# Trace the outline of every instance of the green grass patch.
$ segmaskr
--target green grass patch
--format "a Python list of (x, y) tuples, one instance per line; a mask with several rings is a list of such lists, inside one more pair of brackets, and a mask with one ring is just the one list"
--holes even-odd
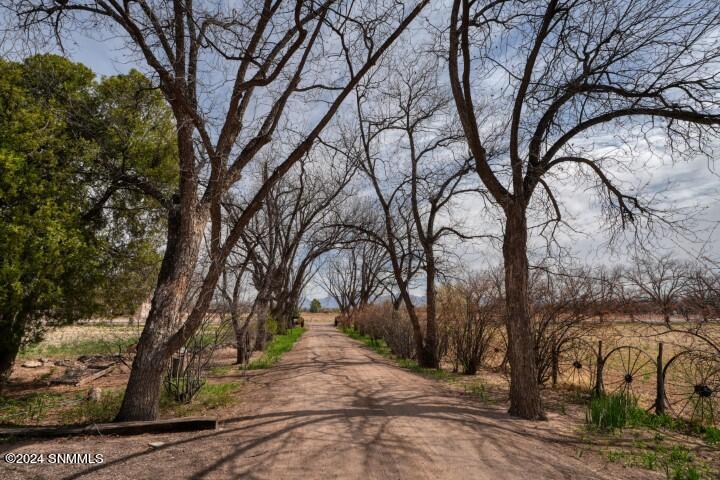
[[(702, 435), (706, 443), (711, 444), (720, 437), (720, 431), (712, 427), (704, 427), (688, 423), (665, 414), (655, 415), (639, 407), (633, 398), (621, 395), (603, 395), (592, 399), (586, 412), (586, 422), (589, 429), (606, 433), (625, 428), (640, 428), (661, 429), (695, 435)], [(695, 457), (686, 445), (669, 445), (663, 444), (667, 436), (658, 430), (648, 445), (643, 441), (635, 441), (634, 448), (627, 450), (612, 450), (607, 453), (608, 461), (621, 462), (625, 465), (664, 472), (667, 479), (678, 480), (690, 480), (710, 478), (717, 478), (717, 472), (711, 472), (707, 465)]]
[(639, 467), (644, 469), (664, 472), (667, 479), (676, 480), (696, 480), (716, 478), (707, 465), (697, 460), (690, 450), (684, 445), (674, 445), (668, 446), (657, 443), (653, 445), (634, 450), (611, 450), (607, 452), (607, 457), (610, 462), (619, 462), (628, 467)]
[(0, 423), (7, 425), (37, 425), (53, 423), (70, 424), (80, 424), (103, 423), (112, 421), (118, 411), (122, 400), (124, 389), (103, 389), (100, 400), (96, 401), (86, 398), (86, 392), (80, 391), (57, 393), (33, 393), (17, 397), (0, 397)]
[(96, 401), (86, 398), (84, 392), (75, 392), (75, 400), (69, 408), (63, 411), (60, 416), (62, 423), (69, 424), (80, 424), (103, 423), (112, 422), (120, 408), (124, 393), (124, 388), (110, 390), (103, 388), (100, 400)]
[(34, 425), (42, 423), (46, 418), (49, 411), (56, 409), (62, 404), (66, 397), (65, 395), (57, 393), (33, 393), (31, 394), (15, 397), (10, 397), (0, 396), (0, 424), (7, 425)]
[(165, 414), (170, 414), (181, 417), (196, 414), (204, 411), (211, 410), (226, 406), (232, 403), (237, 397), (237, 393), (241, 387), (242, 382), (229, 382), (225, 383), (205, 383), (190, 403), (176, 403), (170, 396), (164, 392), (160, 402), (161, 411)]
[(385, 357), (391, 357), (391, 352), (385, 341), (382, 339), (377, 339), (373, 338), (368, 335), (364, 335), (357, 331), (351, 327), (345, 327), (340, 330), (350, 337), (363, 343), (377, 353)]
[(235, 364), (232, 365), (216, 366), (210, 369), (210, 375), (215, 376), (226, 376), (238, 372), (239, 366)]
[(720, 429), (712, 426), (705, 426), (700, 424), (688, 422), (682, 419), (675, 418), (665, 413), (657, 415), (639, 407), (634, 399), (621, 395), (604, 395), (592, 398), (586, 412), (586, 424), (590, 429), (602, 432), (611, 432), (617, 429), (628, 428), (640, 428), (661, 429), (702, 438), (707, 445), (715, 445), (720, 443)]
[(452, 381), (455, 379), (456, 375), (441, 369), (420, 367), (415, 360), (409, 359), (397, 359), (397, 362), (400, 367), (407, 369), (414, 373), (438, 380)]
[(597, 396), (592, 398), (586, 412), (586, 423), (589, 427), (598, 431), (609, 432), (628, 427), (664, 428), (675, 431), (687, 431), (687, 423), (666, 414), (655, 415), (642, 408), (638, 407), (636, 400), (629, 396), (618, 394)]
[(41, 342), (24, 348), (20, 353), (20, 357), (60, 357), (90, 355), (107, 355), (116, 354), (125, 350), (130, 346), (138, 341), (137, 335), (125, 338), (107, 339), (94, 339), (82, 340), (56, 345), (48, 345)]
[(466, 394), (471, 395), (478, 398), (481, 402), (485, 403), (489, 403), (490, 399), (485, 384), (478, 382), (467, 384), (464, 385), (464, 390)]
[[(86, 397), (86, 391), (80, 391), (57, 393), (34, 393), (17, 397), (0, 397), (0, 425), (21, 426), (55, 424), (77, 425), (112, 422), (120, 408), (124, 393), (124, 387), (115, 389), (102, 389), (100, 400), (96, 401)], [(186, 404), (177, 404), (164, 391), (160, 403), (160, 410), (163, 415), (182, 417), (230, 405), (237, 397), (237, 393), (241, 386), (242, 382), (229, 382), (225, 383), (206, 383), (191, 402)]]
[(703, 438), (704, 442), (710, 445), (715, 445), (720, 444), (720, 429), (713, 427), (704, 427)]
[(248, 369), (261, 369), (268, 368), (278, 362), (283, 354), (291, 350), (294, 345), (305, 331), (304, 327), (295, 327), (286, 331), (286, 334), (280, 335), (275, 335), (272, 340), (268, 345), (263, 355), (258, 359), (253, 361), (248, 365)]
[(598, 431), (607, 432), (611, 432), (617, 429), (621, 429), (627, 426), (629, 411), (636, 406), (636, 402), (632, 399), (624, 395), (601, 395), (591, 399), (590, 403), (586, 412), (586, 423), (589, 427)]
[(339, 329), (351, 338), (358, 340), (377, 353), (385, 357), (393, 359), (400, 367), (421, 375), (439, 380), (454, 381), (457, 376), (441, 369), (427, 368), (419, 366), (415, 360), (402, 358), (393, 357), (391, 350), (383, 339), (376, 339), (360, 333), (351, 327), (344, 327)]

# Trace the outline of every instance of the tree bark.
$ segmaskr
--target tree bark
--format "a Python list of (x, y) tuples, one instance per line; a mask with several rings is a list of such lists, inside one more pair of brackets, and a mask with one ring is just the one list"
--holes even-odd
[(256, 323), (256, 335), (254, 345), (254, 351), (264, 351), (267, 339), (267, 329), (268, 307), (267, 301), (264, 299), (259, 299), (258, 301)]
[(525, 207), (510, 203), (506, 211), (507, 215), (503, 245), (503, 253), (505, 268), (506, 321), (508, 338), (508, 353), (511, 368), (510, 397), (509, 414), (527, 419), (546, 419), (541, 403), (540, 391), (537, 379), (537, 368), (534, 351), (535, 347), (529, 312), (528, 287), (527, 224)]
[(249, 327), (250, 317), (246, 318), (242, 323), (237, 312), (233, 312), (232, 317), (232, 322), (236, 340), (236, 364), (242, 365), (246, 363), (249, 359), (251, 351), (250, 348), (250, 341), (248, 327)]
[(422, 368), (439, 368), (437, 326), (436, 315), (435, 261), (431, 247), (426, 249), (426, 327), (424, 343), (422, 351), (422, 357), (419, 356), (418, 362)]
[(137, 347), (137, 353), (133, 363), (123, 401), (115, 421), (155, 420), (158, 414), (163, 375), (172, 352), (167, 342), (180, 322), (181, 310), (197, 262), (202, 234), (202, 228), (205, 222), (198, 218), (180, 218), (179, 207), (169, 213), (167, 245), (147, 320)]
[(145, 337), (145, 341), (138, 344), (138, 351), (132, 366), (131, 372), (121, 407), (115, 421), (154, 420), (158, 417), (163, 374), (166, 370), (168, 359), (167, 350), (161, 341), (149, 341), (151, 337)]
[(0, 344), (0, 393), (10, 377), (20, 347), (21, 337), (11, 332)]

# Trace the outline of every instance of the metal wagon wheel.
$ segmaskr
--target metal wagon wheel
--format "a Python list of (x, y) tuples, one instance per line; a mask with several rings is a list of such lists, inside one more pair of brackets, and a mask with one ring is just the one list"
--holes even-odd
[(685, 351), (673, 357), (666, 365), (664, 369), (666, 404), (673, 414), (679, 417), (688, 419), (694, 422), (713, 425), (720, 423), (720, 361), (716, 355), (702, 352)]
[[(639, 348), (631, 346), (622, 346), (612, 350), (604, 357), (602, 374), (603, 390), (606, 394), (620, 394), (631, 397), (638, 401), (644, 398), (650, 398), (655, 391), (656, 371), (656, 363), (652, 357)], [(645, 393), (646, 397), (641, 396)]]
[(570, 385), (578, 387), (584, 390), (590, 390), (594, 385), (596, 374), (597, 354), (593, 347), (587, 342), (581, 339), (572, 339), (565, 343), (561, 348), (558, 357), (558, 378), (560, 382)]

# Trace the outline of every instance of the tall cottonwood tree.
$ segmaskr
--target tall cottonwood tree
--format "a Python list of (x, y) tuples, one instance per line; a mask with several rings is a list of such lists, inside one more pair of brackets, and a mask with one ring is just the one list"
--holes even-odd
[(317, 271), (316, 263), (319, 258), (343, 242), (345, 228), (339, 225), (338, 212), (342, 212), (341, 205), (354, 193), (348, 187), (355, 170), (351, 165), (324, 157), (321, 153), (300, 161), (291, 173), (271, 189), (261, 210), (251, 221), (242, 236), (242, 251), (248, 261), (248, 269), (257, 294), (253, 310), (257, 315), (257, 326), (256, 349), (263, 349), (265, 342), (265, 324), (269, 316), (275, 320), (280, 332), (289, 327), (304, 288)]
[[(452, 235), (462, 238), (470, 238), (458, 229), (450, 214), (454, 202), (461, 194), (478, 193), (478, 188), (465, 180), (472, 171), (472, 161), (464, 152), (461, 132), (451, 121), (451, 96), (439, 81), (439, 71), (433, 58), (398, 58), (375, 76), (355, 89), (356, 123), (345, 132), (341, 149), (349, 158), (354, 159), (368, 180), (384, 217), (382, 235), (370, 229), (365, 231), (386, 249), (396, 284), (412, 325), (419, 364), (430, 369), (439, 367), (439, 343), (436, 313), (436, 280), (439, 274), (440, 250), (446, 237)], [(402, 252), (412, 252), (424, 274), (426, 309), (424, 326), (421, 321), (400, 261)]]
[[(717, 136), (720, 117), (718, 94), (720, 3), (708, 0), (637, 0), (609, 0), (489, 1), (453, 0), (448, 33), (448, 52), (450, 81), (457, 109), (478, 175), (504, 215), (503, 251), (511, 379), (509, 413), (529, 419), (543, 418), (528, 305), (528, 210), (544, 198), (550, 219), (560, 223), (561, 209), (552, 182), (586, 180), (596, 187), (609, 221), (619, 227), (657, 213), (614, 175), (620, 165), (632, 173), (637, 150), (652, 153), (663, 139), (674, 160), (712, 153), (708, 147)], [(486, 135), (502, 129), (509, 154), (498, 160), (487, 156)], [(475, 109), (490, 102), (496, 110), (495, 121), (479, 121)], [(598, 147), (593, 138), (604, 134), (614, 149)]]
[[(3, 0), (1, 5), (17, 13), (23, 30), (59, 36), (73, 32), (105, 30), (123, 41), (152, 74), (175, 116), (180, 177), (176, 193), (157, 199), (168, 206), (168, 227), (166, 249), (155, 291), (117, 420), (145, 420), (157, 417), (162, 376), (170, 355), (187, 341), (202, 323), (226, 260), (250, 219), (259, 209), (267, 192), (308, 150), (353, 88), (423, 9), (429, 0), (410, 2), (382, 0), (351, 1), (337, 0), (286, 0), (242, 1), (229, 9), (224, 3), (162, 0), (129, 2), (102, 0), (48, 2), (41, 0)], [(276, 138), (278, 126), (288, 121), (290, 107), (310, 104), (318, 107), (299, 128), (298, 136), (230, 229), (224, 235), (221, 200), (261, 150)], [(209, 229), (209, 264), (188, 316), (180, 314), (197, 261), (205, 228)]]

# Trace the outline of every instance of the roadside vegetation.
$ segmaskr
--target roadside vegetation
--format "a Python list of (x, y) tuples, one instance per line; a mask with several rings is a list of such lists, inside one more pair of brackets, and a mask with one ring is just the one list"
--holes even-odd
[[(629, 393), (596, 394), (585, 384), (572, 384), (571, 378), (562, 376), (556, 386), (546, 385), (542, 392), (548, 411), (562, 415), (576, 426), (579, 444), (577, 456), (592, 451), (611, 462), (618, 462), (628, 467), (635, 467), (661, 472), (668, 479), (678, 480), (695, 479), (714, 479), (720, 472), (720, 429), (713, 425), (675, 416), (670, 412), (658, 414), (638, 404), (638, 398)], [(489, 351), (478, 371), (471, 375), (458, 373), (455, 369), (461, 369), (462, 362), (454, 362), (452, 356), (447, 356), (440, 369), (421, 368), (413, 358), (404, 358), (393, 351), (383, 336), (393, 335), (390, 344), (404, 345), (408, 343), (397, 338), (399, 332), (408, 332), (400, 328), (387, 329), (382, 319), (390, 315), (389, 307), (383, 308), (374, 307), (353, 316), (353, 321), (339, 322), (338, 330), (409, 371), (440, 381), (460, 394), (486, 405), (503, 405), (507, 396), (507, 381), (500, 362)], [(632, 331), (642, 327), (632, 324), (625, 325), (613, 324), (613, 335), (630, 336)], [(623, 361), (608, 361), (606, 368), (623, 372)], [(592, 335), (601, 334), (597, 329)]]
[[(221, 2), (141, 2), (2, 0), (0, 77), (0, 423), (13, 424), (144, 421), (224, 408), (242, 393), (242, 376), (273, 367), (305, 333), (302, 310), (319, 313), (336, 304), (341, 331), (408, 371), (446, 383), (462, 394), (531, 422), (559, 414), (594, 442), (606, 442), (606, 459), (665, 472), (668, 478), (687, 479), (720, 475), (720, 261), (717, 177), (710, 174), (720, 143), (720, 7), (718, 0), (439, 0), (244, 1), (235, 9)], [(67, 57), (62, 42), (84, 46), (87, 37), (94, 38), (127, 73), (103, 76)], [(610, 444), (640, 432), (632, 452)], [(315, 299), (319, 287), (329, 296)]]
[[(636, 400), (626, 395), (617, 394), (613, 395), (603, 395), (592, 398), (586, 412), (586, 426), (591, 435), (588, 439), (594, 443), (604, 443), (611, 445), (602, 449), (610, 462), (621, 462), (626, 466), (643, 468), (663, 472), (669, 480), (692, 480), (706, 478), (715, 478), (719, 472), (717, 463), (710, 460), (720, 452), (717, 446), (720, 436), (720, 429), (712, 426), (698, 424), (677, 419), (665, 414), (656, 415), (638, 406)], [(615, 444), (626, 446), (611, 446)]]
[(293, 327), (284, 334), (274, 335), (271, 341), (267, 346), (265, 351), (260, 358), (249, 362), (248, 369), (252, 370), (268, 368), (278, 362), (283, 354), (291, 350), (294, 345), (305, 331), (305, 327)]

